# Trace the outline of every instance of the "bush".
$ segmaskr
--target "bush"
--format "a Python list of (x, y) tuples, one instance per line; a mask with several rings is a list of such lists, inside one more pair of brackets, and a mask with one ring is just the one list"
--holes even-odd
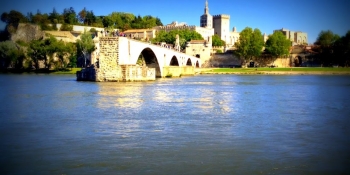
[(72, 31), (73, 30), (73, 26), (65, 23), (63, 24), (62, 25), (60, 29), (62, 31)]
[(26, 47), (30, 45), (29, 44), (22, 40), (17, 40), (16, 42), (18, 45)]
[(223, 53), (223, 51), (221, 50), (216, 50), (216, 53)]
[(91, 28), (89, 31), (92, 33), (94, 33), (98, 31), (94, 28)]

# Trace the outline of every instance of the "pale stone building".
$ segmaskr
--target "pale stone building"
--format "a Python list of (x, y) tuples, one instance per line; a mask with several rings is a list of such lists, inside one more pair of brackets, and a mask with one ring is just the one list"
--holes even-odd
[(213, 28), (214, 30), (214, 34), (218, 35), (226, 44), (226, 47), (225, 45), (226, 50), (233, 47), (235, 43), (239, 40), (240, 33), (236, 30), (235, 26), (231, 32), (230, 29), (230, 15), (223, 14), (211, 16), (209, 13), (208, 1), (206, 0), (205, 7), (205, 12), (201, 17), (201, 22), (200, 20), (201, 27), (209, 28)]
[(136, 39), (145, 40), (143, 41), (148, 41), (148, 40), (156, 37), (156, 29), (130, 29), (132, 30), (128, 30), (124, 32), (122, 32), (122, 33), (129, 37)]
[(293, 42), (293, 45), (307, 44), (308, 42), (308, 40), (307, 33), (299, 31), (296, 31), (298, 32), (287, 30), (289, 29), (281, 28), (283, 29), (274, 30), (274, 32), (279, 31), (281, 31), (286, 37), (288, 39)]
[(191, 40), (189, 43), (188, 41), (186, 47), (185, 52), (187, 55), (191, 55), (201, 59), (204, 62), (210, 59), (212, 50), (212, 45), (211, 36), (208, 42), (208, 40)]

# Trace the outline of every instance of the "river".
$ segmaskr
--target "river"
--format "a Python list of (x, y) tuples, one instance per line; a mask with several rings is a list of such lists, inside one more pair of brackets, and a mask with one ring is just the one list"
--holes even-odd
[(22, 74), (0, 74), (0, 96), (1, 100), (0, 111), (0, 174), (131, 174), (308, 174), (350, 174), (350, 76), (332, 75), (202, 75), (178, 78), (163, 79), (147, 82), (78, 82), (73, 75)]

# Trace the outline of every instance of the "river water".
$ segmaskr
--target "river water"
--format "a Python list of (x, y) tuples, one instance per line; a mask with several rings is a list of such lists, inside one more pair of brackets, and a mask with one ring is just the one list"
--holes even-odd
[(53, 75), (37, 74), (7, 75), (1, 74), (0, 79), (0, 96), (1, 100), (0, 111), (0, 174), (128, 174), (132, 175), (139, 174), (350, 174), (350, 76), (292, 75), (204, 75), (167, 79), (159, 79), (149, 82), (139, 82), (115, 83), (77, 82), (74, 75)]

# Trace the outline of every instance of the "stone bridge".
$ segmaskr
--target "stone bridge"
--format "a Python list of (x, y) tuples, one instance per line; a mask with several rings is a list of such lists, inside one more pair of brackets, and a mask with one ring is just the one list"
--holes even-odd
[(102, 81), (134, 81), (153, 80), (157, 77), (166, 77), (171, 76), (178, 77), (182, 75), (193, 75), (195, 67), (201, 67), (201, 61), (199, 58), (185, 54), (174, 49), (168, 48), (162, 46), (136, 40), (125, 37), (99, 37), (99, 47), (98, 51), (99, 58), (91, 67), (83, 69), (79, 72), (77, 72), (77, 80)]
[(199, 58), (192, 56), (184, 54), (186, 53), (179, 52), (173, 49), (136, 40), (130, 39), (126, 37), (119, 37), (119, 54), (118, 52), (119, 60), (119, 65), (132, 65), (136, 64), (141, 56), (148, 68), (155, 68), (157, 77), (164, 77), (171, 73), (174, 76), (193, 74), (195, 73), (191, 71), (195, 67), (200, 67), (201, 63)]

